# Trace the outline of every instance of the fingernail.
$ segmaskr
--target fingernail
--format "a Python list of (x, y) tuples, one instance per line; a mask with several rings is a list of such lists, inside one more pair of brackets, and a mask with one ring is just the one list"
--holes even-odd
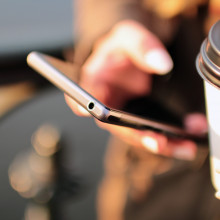
[(143, 146), (151, 152), (156, 153), (158, 153), (158, 143), (154, 138), (150, 137), (144, 137), (143, 139), (142, 137), (142, 142)]
[(218, 199), (220, 199), (220, 191), (219, 191), (215, 193), (215, 197)]
[(173, 152), (173, 156), (178, 159), (191, 160), (193, 160), (195, 157), (195, 152), (190, 149), (191, 148), (180, 147), (176, 147)]
[(147, 65), (151, 68), (157, 73), (163, 75), (169, 72), (173, 67), (173, 62), (171, 58), (167, 52), (165, 50), (161, 49), (154, 49), (152, 50), (151, 50), (145, 54), (145, 61)]

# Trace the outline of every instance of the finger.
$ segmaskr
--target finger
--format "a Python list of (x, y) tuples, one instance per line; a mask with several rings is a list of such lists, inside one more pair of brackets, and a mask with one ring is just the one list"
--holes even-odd
[(184, 160), (192, 160), (196, 157), (197, 147), (195, 143), (189, 140), (170, 139), (165, 136), (161, 134), (150, 131), (141, 131), (134, 129), (120, 126), (104, 124), (105, 123), (98, 122), (99, 126), (105, 129), (106, 129), (126, 142), (134, 146), (144, 148), (150, 152), (166, 156)]
[(153, 153), (157, 153), (161, 152), (163, 148), (167, 143), (167, 138), (164, 136), (151, 131), (142, 131), (131, 128), (120, 126), (107, 124), (97, 121), (97, 124), (102, 128), (107, 130), (113, 134), (117, 136), (123, 140), (127, 143), (133, 145), (137, 147), (145, 148), (149, 151)]
[(201, 113), (190, 113), (192, 114), (188, 114), (184, 119), (184, 124), (186, 128), (190, 133), (199, 134), (203, 133), (207, 133), (208, 129), (208, 125), (207, 120), (205, 115)]
[(64, 97), (67, 104), (75, 114), (79, 116), (83, 116), (86, 117), (91, 116), (89, 112), (79, 105), (70, 97), (66, 94), (64, 94)]
[(84, 73), (86, 73), (86, 79), (84, 76), (83, 78), (85, 81), (89, 77), (94, 80), (98, 78), (104, 82), (110, 84), (115, 84), (113, 85), (121, 88), (128, 91), (132, 91), (132, 93), (139, 94), (148, 94), (151, 89), (151, 76), (147, 74), (135, 66), (127, 56), (121, 52), (117, 51), (118, 52), (110, 52), (106, 54), (99, 51), (96, 51), (91, 55), (89, 60), (87, 61), (84, 69)]
[[(151, 132), (153, 133), (142, 134), (144, 135), (142, 138), (142, 143), (144, 147), (152, 152), (162, 155), (175, 158), (178, 159), (187, 160), (191, 160), (195, 159), (196, 154), (197, 150), (197, 147), (195, 143), (189, 140), (182, 140), (166, 138), (166, 137), (160, 134), (155, 133)], [(153, 151), (149, 149), (154, 149), (154, 151)]]
[(169, 139), (167, 145), (164, 149), (164, 155), (170, 156), (179, 159), (187, 160), (191, 160), (195, 159), (197, 151), (197, 146), (193, 141), (189, 140), (181, 140), (175, 139), (177, 140), (171, 139)]
[(115, 28), (113, 32), (113, 39), (108, 46), (108, 50), (111, 47), (121, 48), (130, 58), (133, 62), (143, 70), (147, 72), (160, 74), (162, 75), (168, 73), (173, 67), (173, 62), (170, 56), (165, 48), (159, 39), (144, 27), (136, 22), (130, 21), (125, 21), (118, 24)]
[[(83, 73), (80, 84), (83, 88), (101, 102), (105, 104), (114, 108), (121, 108), (124, 104), (128, 100), (132, 98), (150, 93), (151, 89), (151, 76), (138, 69), (126, 58), (125, 59), (122, 65), (121, 59), (123, 58), (118, 58), (118, 54), (105, 55), (99, 51), (94, 51), (84, 66)], [(96, 65), (97, 62), (100, 65)]]

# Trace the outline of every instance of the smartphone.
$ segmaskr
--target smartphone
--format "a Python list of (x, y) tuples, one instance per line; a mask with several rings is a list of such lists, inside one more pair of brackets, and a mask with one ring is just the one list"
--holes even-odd
[(57, 87), (67, 94), (73, 99), (81, 106), (89, 112), (92, 116), (101, 121), (105, 123), (128, 127), (138, 129), (145, 130), (149, 130), (165, 134), (167, 136), (175, 138), (184, 138), (197, 140), (204, 139), (204, 136), (195, 135), (187, 132), (183, 128), (166, 123), (157, 121), (152, 119), (133, 114), (123, 111), (115, 109), (110, 108), (106, 106), (102, 103), (96, 99), (82, 88), (74, 81), (70, 77), (76, 75), (73, 74), (74, 68), (73, 64), (61, 60), (45, 54), (33, 51), (27, 57), (27, 61), (28, 65), (48, 80)]

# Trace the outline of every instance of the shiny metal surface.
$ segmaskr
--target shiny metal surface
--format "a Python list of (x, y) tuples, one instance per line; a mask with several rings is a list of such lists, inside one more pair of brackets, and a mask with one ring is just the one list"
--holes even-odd
[(208, 37), (203, 43), (201, 47), (200, 54), (198, 55), (196, 63), (197, 69), (202, 78), (218, 88), (220, 88), (220, 20), (215, 24), (214, 24), (209, 33)]

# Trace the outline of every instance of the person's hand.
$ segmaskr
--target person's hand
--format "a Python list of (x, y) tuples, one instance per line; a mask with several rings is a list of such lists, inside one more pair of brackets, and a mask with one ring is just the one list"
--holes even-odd
[[(97, 42), (92, 53), (84, 65), (80, 83), (82, 87), (107, 106), (119, 109), (129, 100), (136, 97), (149, 94), (151, 91), (151, 78), (152, 74), (158, 74), (163, 75), (170, 71), (173, 67), (173, 63), (168, 53), (163, 45), (157, 37), (150, 32), (142, 25), (133, 21), (123, 21), (114, 26), (112, 30), (105, 36)], [(195, 143), (189, 140), (173, 140), (169, 139), (163, 135), (150, 131), (141, 131), (125, 127), (110, 125), (98, 122), (99, 126), (118, 136), (128, 143), (138, 147), (143, 147), (154, 153), (185, 159), (194, 159), (196, 152), (196, 147)], [(71, 98), (65, 96), (67, 103), (76, 114), (81, 115), (88, 115), (88, 113), (77, 105)]]
[[(151, 90), (151, 74), (155, 73), (160, 74), (165, 74), (171, 70), (173, 66), (173, 62), (161, 42), (151, 33), (148, 30), (138, 23), (133, 21), (123, 21), (113, 27), (111, 31), (107, 34), (95, 44), (93, 52), (84, 65), (83, 68), (80, 84), (96, 98), (105, 104), (114, 108), (120, 108), (130, 99), (143, 95), (149, 94)], [(73, 108), (74, 112), (81, 114), (81, 111), (77, 111), (77, 108)]]

